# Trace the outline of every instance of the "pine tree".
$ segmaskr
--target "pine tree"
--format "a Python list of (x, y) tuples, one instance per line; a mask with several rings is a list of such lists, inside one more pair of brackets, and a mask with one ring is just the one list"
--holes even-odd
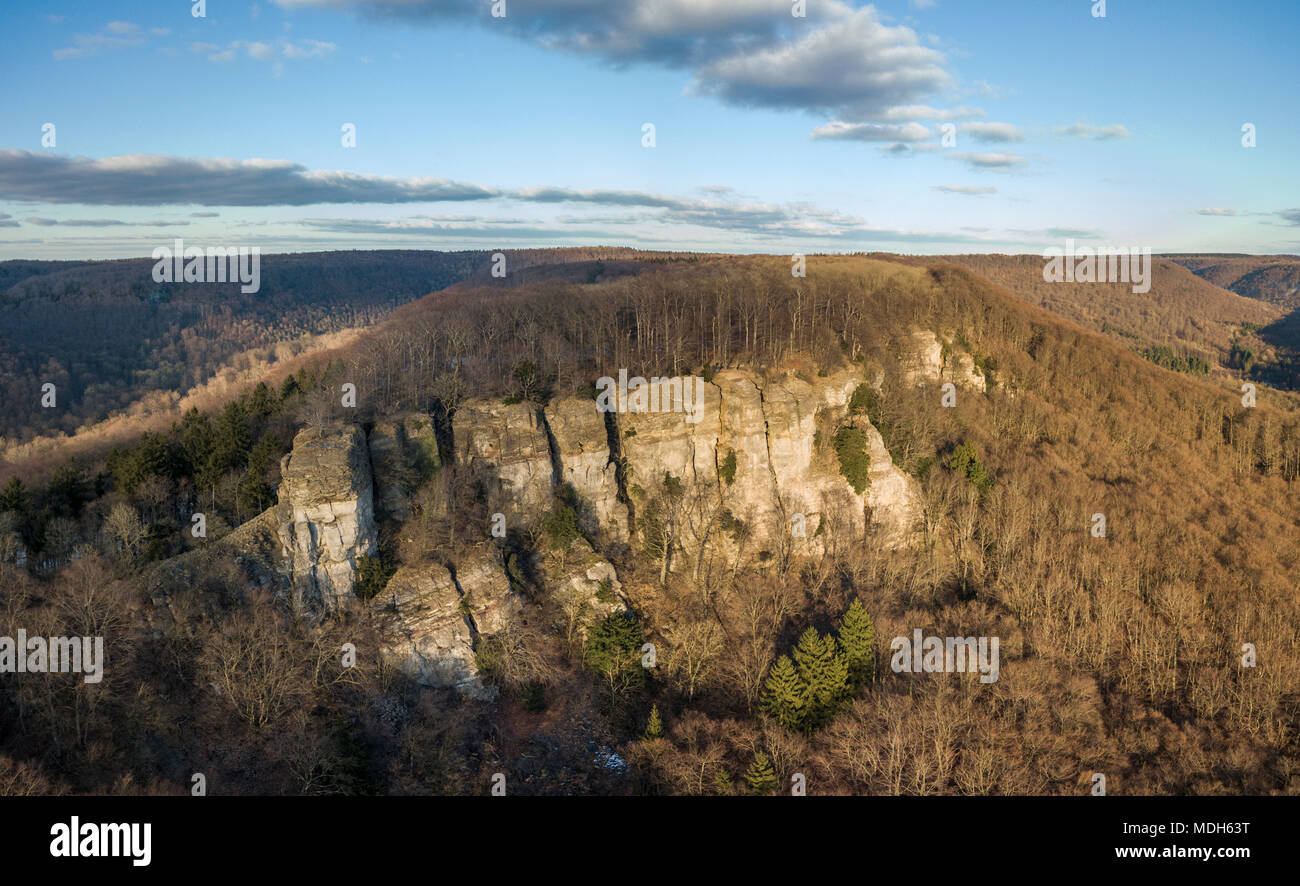
[(765, 795), (771, 792), (779, 783), (773, 767), (766, 753), (759, 751), (754, 754), (754, 759), (743, 777), (753, 793), (760, 795)]
[(798, 677), (807, 689), (805, 714), (803, 720), (804, 728), (809, 731), (819, 728), (831, 720), (848, 694), (848, 663), (833, 636), (822, 637), (815, 628), (810, 627), (801, 636), (794, 650), (793, 655)]
[(289, 376), (284, 379), (280, 389), (280, 399), (283, 401), (287, 400), (301, 392), (301, 390), (296, 379), (292, 376)]
[(644, 732), (644, 738), (648, 740), (658, 739), (663, 737), (664, 733), (662, 722), (658, 711), (657, 704), (654, 704), (650, 712), (646, 728)]
[(766, 680), (763, 702), (764, 710), (783, 727), (797, 730), (803, 726), (805, 714), (807, 689), (789, 656), (782, 655), (772, 667)]
[(822, 726), (831, 721), (851, 694), (850, 673), (848, 659), (839, 643), (834, 636), (828, 634), (823, 640), (826, 653), (826, 662), (823, 681), (816, 696), (817, 712), (815, 727)]
[(839, 627), (839, 641), (848, 665), (850, 687), (855, 690), (859, 689), (874, 680), (875, 660), (874, 640), (875, 636), (875, 629), (873, 620), (862, 605), (859, 599), (854, 598), (841, 620)]
[(19, 477), (15, 476), (8, 482), (0, 496), (0, 512), (11, 511), (15, 512), (21, 516), (26, 514), (29, 504), (28, 494), (23, 483)]
[(259, 382), (248, 397), (248, 413), (260, 421), (265, 422), (278, 411), (279, 405), (274, 395), (265, 382)]
[(192, 407), (183, 417), (179, 431), (180, 444), (188, 463), (189, 471), (192, 476), (198, 474), (209, 461), (214, 447), (215, 436), (209, 417)]

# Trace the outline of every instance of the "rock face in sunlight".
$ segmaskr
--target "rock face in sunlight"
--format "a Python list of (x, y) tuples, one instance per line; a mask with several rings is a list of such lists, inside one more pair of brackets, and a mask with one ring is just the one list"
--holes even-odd
[[(621, 541), (672, 532), (671, 546), (688, 560), (712, 549), (745, 559), (765, 553), (815, 556), (860, 540), (869, 528), (882, 533), (887, 544), (904, 544), (918, 513), (919, 494), (914, 480), (894, 466), (877, 432), (863, 415), (850, 415), (849, 402), (863, 378), (851, 369), (810, 380), (790, 373), (769, 379), (743, 370), (722, 370), (709, 381), (697, 380), (691, 411), (627, 411), (601, 414), (592, 401), (564, 398), (547, 405), (540, 420), (531, 408), (480, 403), (463, 406), (455, 418), (457, 455), (462, 465), (487, 480), (498, 509), (531, 523), (546, 510), (555, 481), (571, 484), (583, 507), (584, 529), (600, 540)], [(866, 438), (870, 483), (857, 493), (842, 473), (831, 442), (838, 428), (859, 427)], [(607, 439), (607, 418), (624, 468), (621, 479)]]
[(907, 345), (909, 351), (904, 358), (904, 378), (910, 385), (951, 382), (958, 387), (976, 390), (983, 392), (987, 390), (987, 380), (975, 364), (972, 355), (949, 339), (942, 340), (931, 330), (915, 330), (911, 335)]
[(304, 430), (295, 437), (293, 450), (282, 460), (277, 514), (278, 534), (296, 595), (307, 605), (333, 608), (352, 593), (357, 557), (375, 553), (376, 539), (370, 459), (364, 436), (358, 428), (351, 426)]
[[(846, 549), (871, 533), (887, 547), (905, 545), (919, 514), (917, 482), (894, 465), (880, 435), (852, 399), (863, 382), (861, 371), (847, 369), (817, 377), (724, 370), (694, 383), (691, 411), (601, 413), (593, 400), (559, 397), (545, 407), (484, 401), (464, 403), (452, 418), (456, 467), (481, 484), (492, 512), (503, 512), (510, 528), (536, 527), (565, 483), (576, 493), (581, 530), (598, 545), (633, 543), (660, 550), (664, 572), (698, 571), (720, 563), (765, 561), (773, 557), (817, 556)], [(423, 417), (381, 417), (366, 440), (356, 428), (302, 431), (282, 466), (278, 532), (295, 590), (307, 603), (333, 608), (352, 593), (356, 558), (377, 548), (373, 496), (388, 519), (410, 517), (409, 494), (437, 463), (437, 439)], [(418, 683), (488, 698), (494, 692), (477, 671), (475, 645), (522, 619), (533, 605), (516, 591), (524, 566), (486, 545), (451, 562), (401, 566), (374, 602), (386, 656)], [(541, 599), (554, 605), (566, 631), (580, 635), (597, 620), (627, 608), (615, 567), (584, 538), (566, 539), (533, 565)], [(846, 430), (858, 450), (857, 475), (846, 469), (835, 439)]]
[(628, 541), (629, 523), (627, 504), (620, 500), (616, 466), (611, 457), (604, 415), (598, 410), (594, 401), (562, 396), (548, 404), (544, 413), (561, 467), (561, 482), (571, 484), (582, 502), (588, 506), (582, 512), (583, 528), (597, 537), (620, 542)]

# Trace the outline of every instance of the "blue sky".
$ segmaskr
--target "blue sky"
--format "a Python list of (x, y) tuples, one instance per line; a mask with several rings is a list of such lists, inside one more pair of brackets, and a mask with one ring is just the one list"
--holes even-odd
[[(877, 3), (807, 0), (805, 17), (794, 18), (789, 0), (507, 0), (504, 18), (491, 17), (492, 0), (207, 0), (204, 18), (193, 17), (191, 0), (0, 5), (6, 48), (0, 67), (0, 259), (141, 257), (178, 237), (197, 245), (252, 245), (269, 252), (346, 248), (486, 248), (594, 244), (747, 252), (1039, 252), (1065, 240), (1179, 251), (1300, 252), (1300, 133), (1296, 97), (1300, 6), (1291, 0), (1246, 3), (1108, 0), (1104, 19), (1093, 16), (1094, 0), (894, 0)], [(341, 145), (343, 124), (356, 126), (356, 147)], [(1256, 147), (1241, 145), (1245, 123), (1255, 125)], [(655, 125), (655, 147), (642, 146), (644, 123)], [(47, 122), (55, 125), (53, 146), (41, 142)], [(943, 124), (954, 126), (955, 144), (944, 144)]]

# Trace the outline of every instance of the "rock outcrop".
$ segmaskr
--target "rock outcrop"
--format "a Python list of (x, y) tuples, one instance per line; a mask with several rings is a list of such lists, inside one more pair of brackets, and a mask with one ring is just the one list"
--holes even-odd
[(308, 605), (332, 609), (352, 593), (357, 557), (374, 553), (376, 545), (372, 478), (368, 451), (363, 434), (354, 426), (302, 430), (295, 438), (293, 450), (282, 459), (277, 511), (277, 533), (288, 566), (295, 595)]
[(405, 520), (411, 514), (410, 495), (424, 478), (440, 466), (438, 443), (432, 420), (425, 414), (411, 414), (379, 420), (370, 431), (368, 442), (374, 485), (374, 498), (377, 514), (380, 519)]
[(553, 439), (561, 472), (560, 481), (571, 485), (584, 506), (580, 515), (584, 531), (594, 538), (608, 541), (627, 542), (629, 535), (628, 507), (619, 497), (616, 466), (610, 452), (605, 417), (596, 407), (595, 401), (566, 397), (554, 400), (545, 408), (544, 417)]
[(434, 688), (450, 688), (478, 698), (491, 698), (496, 692), (480, 678), (474, 648), (479, 639), (499, 632), (517, 619), (526, 603), (513, 591), (495, 550), (485, 549), (465, 559), (454, 572), (441, 564), (431, 563), (399, 568), (375, 603), (378, 625), (383, 641), (382, 654), (415, 682)]
[(560, 616), (559, 628), (584, 638), (590, 626), (610, 615), (629, 610), (622, 594), (622, 586), (614, 566), (597, 552), (584, 539), (576, 539), (564, 550), (549, 552), (539, 563), (540, 582), (547, 598), (555, 602)]
[[(863, 379), (860, 371), (848, 369), (814, 378), (792, 373), (768, 377), (741, 370), (721, 370), (708, 382), (699, 379), (693, 411), (601, 413), (594, 401), (559, 397), (543, 409), (523, 403), (477, 402), (464, 403), (454, 415), (452, 447), (460, 470), (480, 484), (492, 511), (506, 514), (508, 526), (532, 526), (552, 505), (557, 486), (568, 483), (577, 495), (582, 529), (599, 544), (653, 541), (656, 529), (672, 523), (665, 569), (700, 568), (705, 554), (763, 560), (774, 554), (817, 556), (875, 532), (887, 545), (905, 544), (920, 511), (917, 483), (894, 465), (876, 428), (851, 402)], [(500, 549), (489, 545), (453, 563), (401, 567), (372, 605), (381, 618), (385, 654), (419, 683), (483, 696), (493, 692), (478, 676), (475, 645), (524, 617), (531, 604), (514, 589), (518, 581), (533, 585), (566, 630), (584, 632), (594, 621), (627, 608), (615, 568), (581, 537), (525, 566), (502, 563)], [(331, 609), (351, 594), (356, 557), (375, 552), (375, 496), (385, 517), (404, 520), (410, 490), (437, 462), (437, 441), (423, 416), (381, 419), (366, 441), (355, 427), (303, 431), (285, 461), (275, 524), (293, 586), (304, 599)], [(860, 494), (847, 479), (833, 441), (845, 427), (857, 427), (869, 464), (857, 460), (869, 482)], [(933, 336), (920, 343), (924, 372), (944, 372)]]
[[(916, 517), (919, 496), (913, 480), (895, 467), (866, 418), (849, 416), (849, 401), (862, 379), (850, 370), (810, 380), (792, 374), (771, 381), (737, 369), (718, 372), (700, 395), (700, 420), (692, 425), (676, 414), (633, 414), (617, 416), (630, 476), (642, 481), (641, 494), (662, 485), (665, 472), (682, 481), (690, 495), (717, 495), (732, 517), (744, 521), (748, 532), (745, 543), (753, 553), (789, 544), (791, 553), (819, 555), (830, 545), (860, 538), (867, 528), (866, 513), (898, 544)], [(846, 480), (828, 443), (837, 428), (847, 423), (864, 425), (871, 445), (871, 484), (860, 496)], [(696, 513), (677, 542), (688, 552), (703, 543)]]
[(913, 386), (932, 383), (953, 382), (957, 387), (977, 390), (983, 392), (987, 390), (987, 379), (975, 364), (972, 355), (949, 339), (941, 340), (934, 332), (927, 330), (913, 331), (907, 343), (907, 353), (904, 358), (904, 381)]
[(472, 477), (483, 484), (487, 492), (489, 509), (504, 514), (509, 525), (533, 522), (550, 507), (554, 473), (548, 436), (536, 407), (525, 403), (503, 404), (498, 400), (465, 403), (457, 410), (453, 419), (454, 448), (458, 464), (467, 469)]

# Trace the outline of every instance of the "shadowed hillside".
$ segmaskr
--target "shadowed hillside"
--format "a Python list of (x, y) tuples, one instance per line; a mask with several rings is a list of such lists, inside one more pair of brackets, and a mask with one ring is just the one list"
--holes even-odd
[(1227, 256), (1171, 255), (1167, 258), (1220, 287), (1244, 296), (1291, 309), (1300, 308), (1300, 256)]
[(1259, 375), (1274, 384), (1295, 389), (1300, 387), (1300, 256), (1190, 256), (1176, 255), (1169, 258), (1214, 284), (1244, 296), (1282, 307), (1287, 313), (1258, 330), (1258, 341), (1275, 350), (1272, 355), (1261, 354), (1260, 363), (1270, 363)]
[[(237, 283), (154, 283), (152, 259), (81, 263), (14, 261), (0, 265), (0, 436), (24, 440), (39, 434), (67, 432), (126, 408), (155, 391), (185, 391), (208, 380), (237, 353), (309, 336), (367, 325), (385, 317), (394, 307), (487, 268), (488, 253), (346, 252), (262, 257), (260, 292), (244, 294)], [(46, 382), (56, 385), (61, 408), (41, 408), (41, 389)]]

